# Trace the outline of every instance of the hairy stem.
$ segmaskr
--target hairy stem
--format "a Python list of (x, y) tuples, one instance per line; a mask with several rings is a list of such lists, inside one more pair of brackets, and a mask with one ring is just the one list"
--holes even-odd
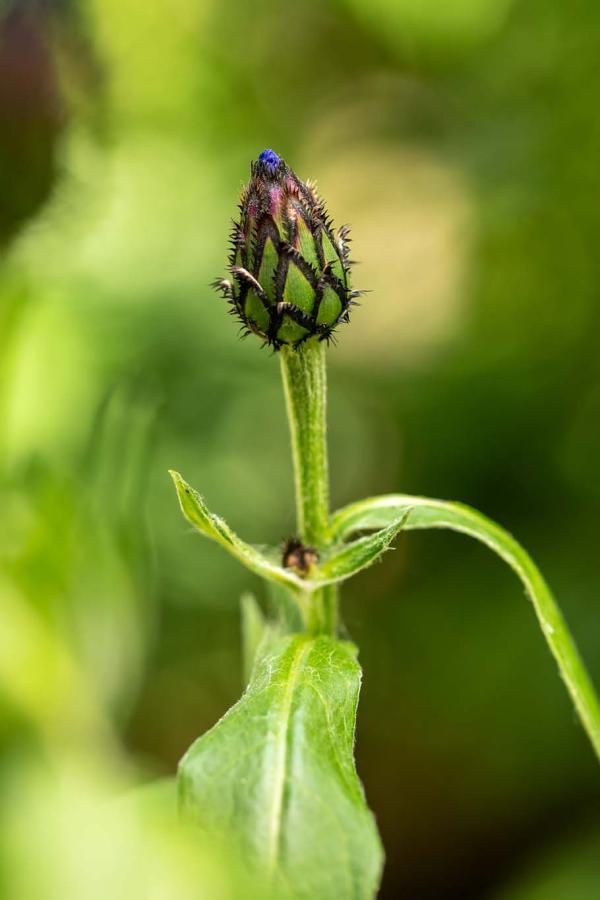
[[(280, 350), (281, 369), (291, 440), (295, 485), (297, 526), (298, 536), (305, 545), (322, 551), (330, 541), (329, 508), (329, 482), (326, 425), (326, 393), (327, 389), (325, 343), (310, 340), (296, 348), (284, 347)], [(304, 602), (306, 627), (312, 632), (335, 633), (337, 614), (337, 593), (335, 587), (326, 587), (308, 594)]]
[(329, 485), (326, 434), (326, 375), (325, 346), (323, 342), (310, 341), (295, 349), (284, 346), (280, 352), (283, 382), (291, 439), (295, 481), (297, 522), (298, 537), (307, 545), (319, 546), (327, 542), (329, 530)]

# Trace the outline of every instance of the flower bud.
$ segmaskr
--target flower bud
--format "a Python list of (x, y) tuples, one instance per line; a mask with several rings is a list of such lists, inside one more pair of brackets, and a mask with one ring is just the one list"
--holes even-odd
[(351, 291), (349, 278), (350, 262), (348, 257), (349, 229), (345, 225), (335, 234), (323, 203), (312, 184), (302, 182), (273, 150), (267, 149), (251, 166), (251, 179), (241, 194), (239, 222), (235, 222), (232, 232), (229, 265), (230, 279), (220, 279), (214, 284), (228, 300), (233, 314), (241, 320), (245, 333), (254, 332), (276, 349), (284, 345), (296, 346), (312, 336), (329, 340), (337, 323), (348, 321), (350, 307), (361, 292)]

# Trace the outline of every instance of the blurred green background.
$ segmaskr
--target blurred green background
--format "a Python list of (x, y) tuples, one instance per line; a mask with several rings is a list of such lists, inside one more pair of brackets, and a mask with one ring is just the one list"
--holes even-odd
[[(399, 490), (467, 501), (503, 523), (526, 543), (554, 588), (597, 685), (600, 681), (600, 264), (600, 66), (600, 5), (588, 0), (569, 5), (536, 0), (309, 0), (232, 0), (3, 0), (0, 4), (0, 685), (1, 895), (9, 898), (250, 897), (225, 874), (217, 856), (172, 825), (162, 803), (147, 797), (121, 809), (111, 797), (170, 773), (192, 740), (216, 721), (242, 690), (238, 597), (247, 588), (263, 588), (219, 549), (191, 534), (180, 516), (167, 468), (176, 467), (246, 539), (275, 544), (294, 530), (291, 471), (277, 360), (252, 339), (243, 342), (208, 283), (224, 272), (229, 223), (251, 160), (265, 147), (275, 147), (303, 178), (315, 177), (337, 224), (353, 224), (356, 287), (372, 289), (329, 353), (332, 490), (335, 506), (365, 495)], [(344, 589), (344, 618), (365, 669), (357, 748), (359, 769), (388, 851), (381, 897), (415, 900), (589, 900), (600, 895), (600, 788), (596, 763), (517, 581), (483, 549), (454, 534), (422, 533), (401, 537), (396, 551)]]

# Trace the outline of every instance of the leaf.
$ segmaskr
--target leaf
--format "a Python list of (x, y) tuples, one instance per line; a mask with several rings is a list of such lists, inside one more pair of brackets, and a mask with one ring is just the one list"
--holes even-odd
[(567, 625), (555, 600), (537, 566), (521, 545), (504, 529), (472, 508), (458, 503), (399, 494), (375, 497), (349, 505), (334, 514), (331, 525), (334, 539), (342, 540), (357, 532), (372, 529), (380, 529), (397, 520), (399, 516), (408, 513), (404, 529), (446, 528), (466, 534), (485, 544), (505, 561), (520, 578), (531, 601), (546, 640), (558, 664), (560, 672), (594, 748), (600, 759), (600, 703)]
[(355, 723), (361, 675), (353, 645), (324, 636), (297, 635), (280, 639), (258, 663), (245, 694), (214, 728), (194, 743), (180, 764), (178, 778), (181, 809), (208, 834), (216, 834), (230, 843), (257, 869), (265, 875), (278, 898), (291, 897), (301, 900), (370, 900), (377, 890), (382, 862), (382, 851), (374, 819), (368, 808), (354, 767), (353, 752)]
[(329, 553), (324, 561), (319, 564), (317, 580), (323, 583), (335, 583), (349, 578), (358, 572), (374, 563), (389, 549), (393, 540), (406, 523), (410, 508), (401, 515), (395, 517), (391, 523), (372, 534), (358, 539), (348, 544), (338, 545)]
[(251, 571), (267, 580), (283, 584), (296, 591), (306, 589), (306, 583), (291, 571), (278, 565), (255, 547), (242, 541), (230, 528), (224, 520), (210, 512), (200, 494), (187, 484), (180, 474), (174, 471), (169, 471), (176, 488), (181, 509), (188, 522), (202, 534), (217, 542)]
[(340, 543), (328, 552), (322, 563), (312, 568), (310, 577), (300, 577), (293, 569), (280, 566), (273, 561), (276, 551), (266, 552), (244, 542), (233, 532), (224, 520), (210, 512), (200, 494), (188, 485), (179, 473), (171, 471), (183, 514), (194, 528), (222, 546), (251, 571), (277, 585), (285, 587), (297, 596), (299, 592), (309, 593), (329, 584), (334, 584), (346, 579), (375, 562), (388, 548), (406, 520), (409, 510), (404, 510), (400, 515), (389, 517), (384, 526), (377, 534), (365, 536), (349, 544)]
[(275, 623), (281, 636), (304, 630), (304, 623), (300, 606), (296, 595), (283, 585), (275, 583), (269, 583), (267, 593), (267, 614), (269, 621)]
[(242, 657), (244, 678), (246, 684), (250, 679), (258, 649), (270, 626), (259, 605), (254, 595), (246, 591), (240, 598), (241, 623)]

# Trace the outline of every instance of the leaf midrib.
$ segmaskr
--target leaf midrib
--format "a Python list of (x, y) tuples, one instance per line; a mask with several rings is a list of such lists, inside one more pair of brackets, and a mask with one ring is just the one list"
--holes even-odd
[(314, 644), (314, 640), (309, 640), (302, 643), (297, 649), (289, 669), (281, 706), (282, 722), (277, 736), (275, 765), (274, 770), (274, 789), (269, 818), (269, 831), (268, 868), (271, 875), (276, 869), (282, 834), (283, 803), (285, 786), (291, 744), (292, 708), (295, 689), (307, 655)]

